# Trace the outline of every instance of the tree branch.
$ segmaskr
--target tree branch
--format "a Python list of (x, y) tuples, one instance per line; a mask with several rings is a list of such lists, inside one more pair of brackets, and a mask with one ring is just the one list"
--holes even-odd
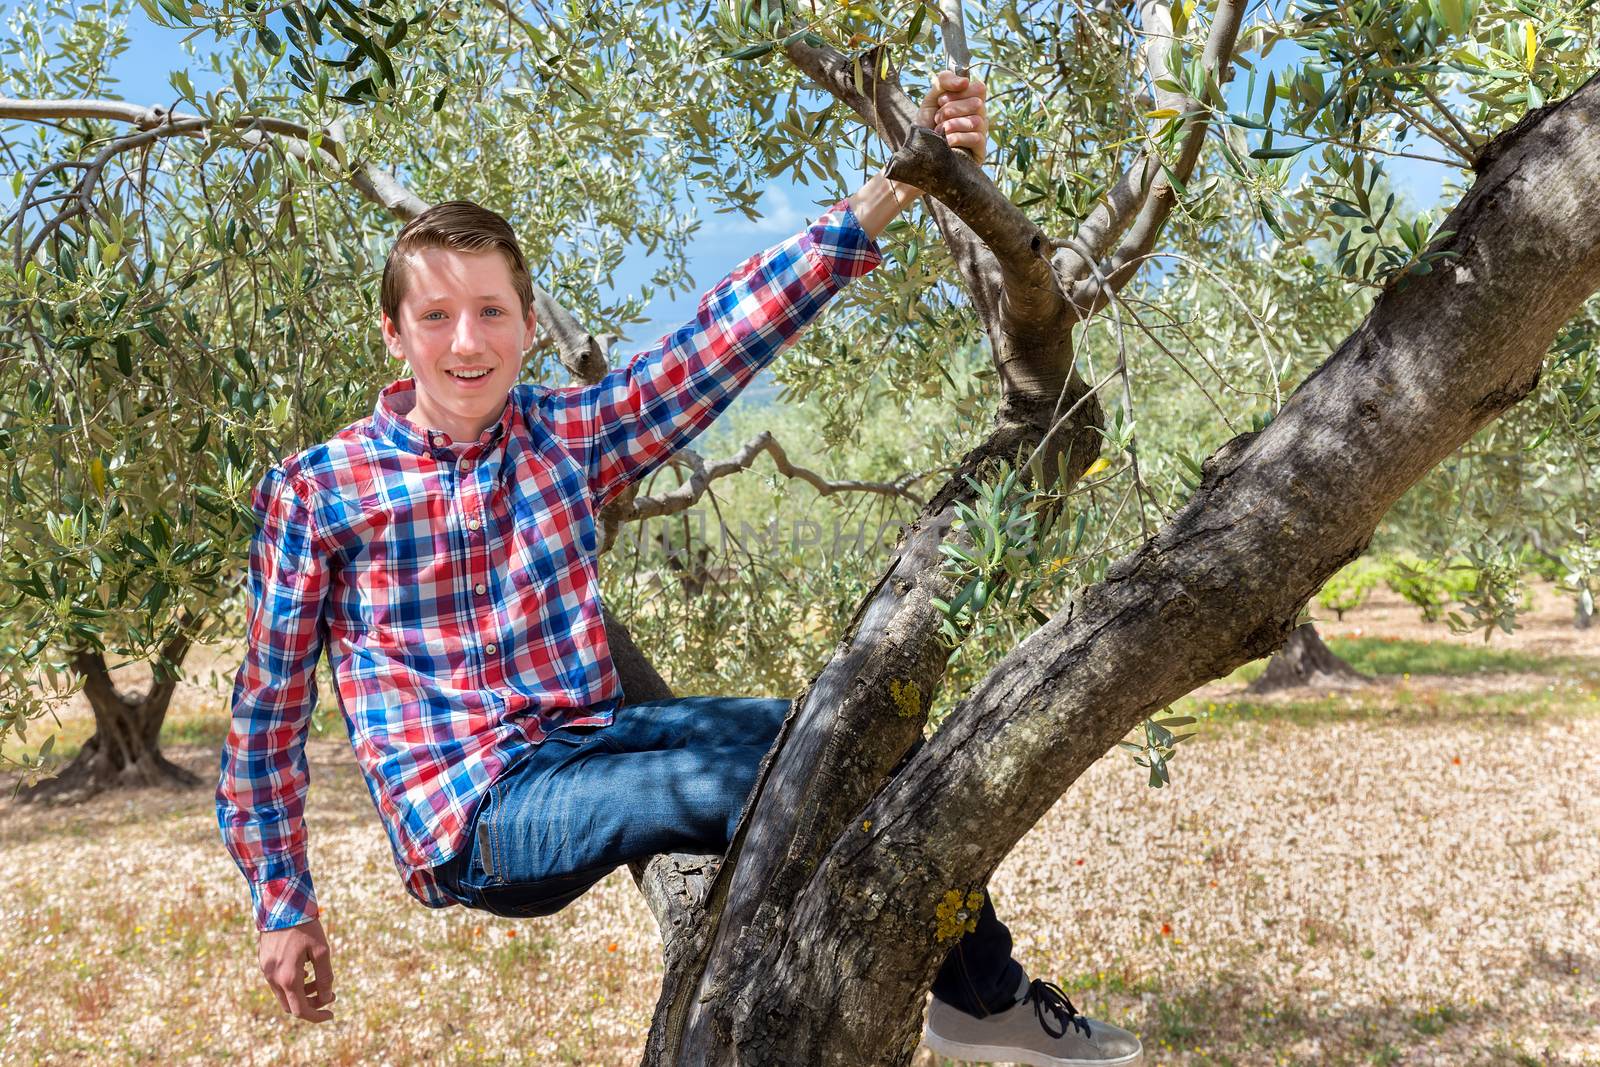
[[(1102, 201), (1079, 225), (1074, 237), (1093, 253), (1096, 261), (1107, 254), (1132, 221), (1152, 190), (1152, 184), (1160, 171), (1160, 159), (1148, 150), (1142, 150), (1129, 168), (1122, 173)], [(1141, 8), (1146, 38), (1140, 53), (1152, 83), (1153, 100), (1156, 108), (1172, 110), (1181, 115), (1189, 107), (1189, 99), (1183, 94), (1156, 84), (1171, 77), (1168, 63), (1169, 47), (1173, 40), (1169, 4), (1160, 0), (1148, 0)], [(1092, 276), (1091, 264), (1073, 249), (1057, 258), (1057, 268), (1069, 286)]]
[[(1164, 172), (1153, 175), (1146, 198), (1117, 250), (1099, 270), (1105, 281), (1091, 275), (1074, 283), (1069, 300), (1079, 318), (1088, 318), (1106, 304), (1112, 296), (1108, 289), (1119, 290), (1135, 275), (1143, 258), (1152, 250), (1161, 229), (1175, 205), (1177, 196), (1172, 180)], [(1225, 79), (1244, 12), (1244, 0), (1219, 0), (1201, 60), (1207, 76), (1208, 96), (1215, 96)], [(1209, 108), (1183, 94), (1180, 114), (1187, 115), (1177, 158), (1167, 167), (1179, 184), (1187, 182), (1195, 169), (1209, 122)], [(1145, 0), (1142, 8), (1146, 31), (1159, 39), (1173, 38), (1169, 8), (1158, 0)], [(1165, 67), (1165, 58), (1157, 48), (1148, 51), (1152, 76)], [(1217, 102), (1208, 98), (1206, 105)]]
[(848, 57), (827, 45), (813, 46), (798, 38), (785, 45), (785, 53), (793, 65), (813, 79), (819, 87), (850, 107), (893, 148), (899, 148), (915, 122), (917, 107), (898, 85), (894, 77), (878, 78), (878, 71), (885, 58), (884, 49), (874, 49), (855, 57)]
[[(853, 60), (827, 46), (814, 47), (797, 38), (784, 49), (791, 63), (814, 81), (817, 86), (851, 108), (894, 151), (904, 143), (915, 121), (917, 106), (892, 79), (879, 79), (875, 50)], [(948, 244), (970, 293), (989, 327), (997, 314), (996, 286), (990, 278), (999, 270), (992, 254), (972, 230), (945, 206), (930, 196), (924, 200), (929, 204)], [(860, 73), (861, 92), (856, 89), (857, 69)]]
[(947, 205), (990, 250), (999, 266), (1004, 284), (1007, 312), (1032, 322), (1046, 319), (1060, 312), (1064, 300), (1048, 258), (1044, 235), (1021, 210), (998, 189), (975, 162), (950, 148), (945, 139), (932, 130), (914, 126), (886, 168), (885, 177), (915, 185)]
[[(970, 247), (952, 247), (965, 280), (980, 309), (997, 308), (993, 275), (998, 273), (1006, 317), (1018, 328), (1052, 322), (1065, 310), (1065, 299), (1048, 264), (1032, 240), (1040, 232), (968, 156), (951, 150), (942, 137), (930, 130), (914, 134), (917, 107), (897, 84), (893, 71), (884, 76), (886, 50), (879, 47), (852, 59), (827, 46), (812, 46), (798, 39), (785, 46), (789, 59), (826, 91), (855, 110), (896, 152), (885, 172), (888, 177), (915, 185), (943, 203), (984, 246), (983, 254)], [(947, 239), (967, 237), (961, 229), (940, 222)], [(985, 324), (992, 332), (997, 325), (992, 316)]]
[(779, 473), (789, 478), (805, 481), (823, 496), (846, 492), (857, 492), (902, 497), (920, 505), (920, 499), (908, 487), (927, 475), (907, 475), (893, 482), (872, 482), (852, 480), (829, 481), (813, 470), (793, 464), (782, 447), (769, 431), (762, 431), (753, 437), (731, 457), (709, 465), (696, 453), (688, 449), (681, 450), (673, 459), (690, 466), (691, 476), (676, 488), (664, 494), (636, 498), (627, 519), (640, 520), (678, 513), (688, 509), (706, 493), (711, 482), (748, 469), (762, 451), (770, 455)]
[(1448, 131), (1428, 119), (1417, 109), (1401, 101), (1385, 82), (1380, 81), (1376, 84), (1398, 113), (1410, 119), (1413, 125), (1419, 128), (1459, 156), (1464, 166), (1471, 167), (1474, 163), (1476, 154), (1471, 145), (1470, 136), (1466, 145), (1456, 141)]
[(965, 30), (962, 0), (937, 0), (941, 23), (941, 41), (952, 71), (963, 77), (967, 77), (970, 69), (970, 55)]
[(1464, 124), (1434, 91), (1426, 83), (1419, 82), (1419, 88), (1441, 114), (1461, 136), (1467, 146), (1475, 156), (1483, 140)]

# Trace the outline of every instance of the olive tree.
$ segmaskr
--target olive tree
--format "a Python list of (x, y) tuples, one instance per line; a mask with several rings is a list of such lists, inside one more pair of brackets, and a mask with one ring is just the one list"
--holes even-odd
[[(598, 306), (586, 286), (634, 238), (665, 245), (687, 234), (667, 197), (674, 185), (735, 211), (750, 206), (762, 177), (803, 172), (843, 185), (847, 174), (886, 165), (925, 192), (924, 211), (890, 239), (891, 262), (853, 290), (786, 365), (797, 392), (840, 394), (857, 387), (866, 364), (892, 388), (919, 390), (944, 359), (979, 340), (991, 368), (979, 404), (950, 422), (948, 471), (933, 483), (834, 637), (832, 655), (798, 693), (727, 856), (658, 858), (636, 873), (661, 923), (667, 972), (644, 1057), (649, 1063), (907, 1062), (931, 975), (1014, 844), (1097, 758), (1144, 723), (1143, 757), (1158, 781), (1175, 740), (1161, 709), (1196, 687), (1280, 646), (1321, 584), (1366, 549), (1385, 514), (1418, 482), (1537, 387), (1551, 344), (1600, 286), (1600, 219), (1587, 206), (1600, 143), (1593, 14), (1535, 4), (1315, 0), (1295, 7), (1038, 3), (821, 7), (783, 2), (414, 9), (340, 2), (150, 6), (153, 15), (237, 41), (243, 70), (232, 91), (186, 95), (187, 111), (99, 110), (41, 73), (34, 97), (0, 100), (0, 115), (34, 127), (8, 282), (23, 296), (11, 309), (6, 397), (40, 394), (31, 423), (8, 424), (7, 455), (26, 456), (29, 527), (6, 531), (5, 553), (46, 645), (154, 637), (162, 546), (129, 527), (162, 511), (98, 503), (137, 435), (123, 437), (97, 474), (94, 423), (77, 397), (137, 397), (144, 367), (203, 366), (214, 390), (265, 394), (186, 440), (208, 469), (199, 480), (173, 480), (171, 506), (360, 409), (297, 397), (271, 422), (302, 360), (315, 394), (372, 373), (351, 391), (368, 395), (376, 379), (375, 346), (353, 323), (337, 365), (305, 342), (331, 321), (311, 312), (335, 278), (371, 279), (370, 238), (444, 193), (474, 195), (518, 218), (547, 264), (541, 313), (552, 356), (581, 381), (611, 359), (606, 337), (635, 308)], [(1328, 355), (1311, 328), (1296, 339), (1297, 373), (1233, 345), (1217, 362), (1219, 403), (1200, 457), (1151, 454), (1139, 415), (1160, 398), (1135, 373), (1140, 351), (1195, 368), (1205, 341), (1179, 342), (1175, 280), (1237, 294), (1240, 244), (1268, 245), (1276, 266), (1369, 292), (1363, 317)], [(991, 86), (997, 157), (991, 172), (913, 125), (915, 90), (900, 73), (934, 63), (976, 68)], [(1396, 217), (1376, 196), (1382, 160), (1401, 153), (1443, 159), (1467, 173), (1465, 194), (1441, 220)], [(630, 700), (661, 695), (649, 648), (614, 627)], [(170, 156), (142, 185), (135, 166), (106, 175), (129, 137), (173, 153), (189, 138), (194, 158)], [(150, 187), (190, 197), (146, 235), (148, 212), (119, 201)], [(601, 519), (608, 530), (669, 503), (637, 496)], [(127, 567), (92, 605), (93, 556)], [(297, 266), (260, 287), (244, 277), (264, 256)], [(153, 404), (148, 433), (181, 406), (179, 387)], [(236, 554), (239, 495), (214, 550)], [(299, 297), (256, 308), (253, 297), (299, 280)], [(118, 336), (159, 357), (117, 366)], [(207, 587), (191, 574), (178, 601), (208, 608)], [(936, 699), (951, 699), (928, 743), (915, 750)], [(971, 683), (947, 673), (978, 642)], [(1573, 390), (1575, 425), (1589, 425), (1587, 393)], [(157, 334), (193, 350), (171, 361)]]

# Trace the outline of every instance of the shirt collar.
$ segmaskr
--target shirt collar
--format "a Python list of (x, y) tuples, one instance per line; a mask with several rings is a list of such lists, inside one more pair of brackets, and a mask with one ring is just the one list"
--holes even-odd
[[(416, 404), (415, 380), (407, 378), (395, 381), (381, 391), (375, 405), (373, 422), (378, 435), (384, 440), (408, 452), (430, 455), (451, 451), (457, 443), (445, 431), (420, 427), (407, 418)], [(506, 404), (499, 420), (484, 431), (480, 441), (486, 445), (494, 444), (511, 431), (515, 405), (508, 394)]]

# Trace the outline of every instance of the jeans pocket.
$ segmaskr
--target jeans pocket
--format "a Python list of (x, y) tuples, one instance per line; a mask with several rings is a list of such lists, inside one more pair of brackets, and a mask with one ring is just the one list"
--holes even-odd
[(491, 783), (476, 815), (470, 838), (472, 854), (461, 875), (475, 889), (490, 889), (512, 885), (532, 885), (561, 868), (556, 855), (566, 833), (566, 819), (560, 804), (551, 802), (552, 790), (560, 791), (560, 775), (578, 761), (587, 758), (604, 738), (594, 729), (556, 730), (526, 756)]

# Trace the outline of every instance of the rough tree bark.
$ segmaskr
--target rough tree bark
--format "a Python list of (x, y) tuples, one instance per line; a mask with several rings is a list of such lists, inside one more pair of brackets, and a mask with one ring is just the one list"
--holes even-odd
[(1015, 649), (954, 711), (939, 732), (866, 805), (851, 812), (820, 862), (803, 878), (781, 927), (746, 934), (766, 938), (758, 966), (746, 966), (690, 1012), (719, 1016), (727, 1028), (707, 1027), (716, 1039), (669, 1063), (904, 1064), (916, 1046), (921, 1000), (949, 943), (937, 942), (935, 905), (946, 891), (981, 889), (999, 862), (1084, 770), (1146, 716), (1204, 683), (1280, 646), (1321, 583), (1364, 550), (1382, 516), (1409, 486), (1533, 388), (1556, 330), (1600, 287), (1600, 213), (1592, 212), (1592, 176), (1600, 166), (1600, 81), (1593, 80), (1563, 102), (1533, 113), (1484, 150), (1472, 189), (1441, 228), (1460, 257), (1448, 268), (1405, 280), (1382, 295), (1364, 323), (1297, 391), (1266, 430), (1234, 438), (1208, 460), (1196, 494), (1161, 530)]
[(1332, 651), (1322, 640), (1313, 623), (1308, 621), (1295, 627), (1282, 647), (1271, 658), (1264, 673), (1247, 687), (1252, 694), (1267, 694), (1288, 689), (1330, 684), (1337, 685), (1370, 682), (1370, 678), (1358, 671)]

